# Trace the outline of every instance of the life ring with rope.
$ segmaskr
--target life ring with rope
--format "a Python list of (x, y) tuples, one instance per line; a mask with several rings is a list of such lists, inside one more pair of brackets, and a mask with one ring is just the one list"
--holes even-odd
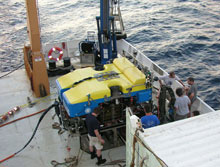
[[(63, 56), (63, 52), (61, 48), (57, 47), (54, 47), (50, 49), (48, 53), (48, 57), (50, 60), (54, 60), (57, 61), (61, 60)], [(52, 55), (53, 52), (55, 52), (58, 51), (59, 53), (59, 57), (58, 58), (54, 58)]]

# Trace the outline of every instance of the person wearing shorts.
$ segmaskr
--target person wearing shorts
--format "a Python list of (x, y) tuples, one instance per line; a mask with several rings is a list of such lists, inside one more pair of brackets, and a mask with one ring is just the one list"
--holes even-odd
[[(86, 123), (88, 130), (89, 144), (89, 148), (91, 155), (91, 159), (94, 159), (96, 156), (98, 161), (96, 164), (98, 165), (102, 164), (106, 162), (106, 159), (102, 159), (101, 151), (103, 147), (104, 141), (100, 134), (100, 125), (98, 119), (97, 121), (97, 117), (100, 113), (100, 110), (97, 108), (95, 108), (94, 111), (86, 116)], [(94, 148), (94, 147), (96, 148), (96, 153)]]

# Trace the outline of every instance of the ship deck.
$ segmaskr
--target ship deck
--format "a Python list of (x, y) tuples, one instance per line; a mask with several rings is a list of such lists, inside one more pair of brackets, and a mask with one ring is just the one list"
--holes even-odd
[[(56, 116), (54, 120), (52, 119), (55, 113), (53, 109), (47, 113), (47, 114), (42, 121), (35, 136), (29, 145), (21, 152), (14, 157), (0, 164), (0, 167), (13, 167), (17, 166), (28, 167), (39, 167), (37, 166), (51, 167), (51, 161), (54, 160), (58, 162), (64, 162), (64, 159), (76, 156), (78, 160), (78, 166), (81, 167), (87, 167), (85, 166), (95, 167), (96, 159), (91, 160), (89, 154), (80, 150), (80, 146), (79, 137), (72, 135), (66, 131), (60, 135), (58, 134), (58, 130), (52, 128), (52, 124), (59, 121)], [(22, 106), (20, 111), (11, 116), (8, 121), (11, 121), (39, 111), (45, 109), (54, 103), (54, 102), (57, 97), (57, 93), (55, 81), (56, 77), (50, 77), (50, 83), (51, 95), (41, 99), (35, 98), (31, 90), (30, 83), (26, 75), (25, 70), (18, 70), (13, 73), (3, 78), (1, 78), (0, 83), (1, 88), (0, 93), (1, 106), (0, 115), (5, 114), (17, 106)], [(1, 160), (11, 155), (21, 149), (27, 142), (30, 138), (36, 126), (41, 114), (37, 114), (37, 115), (21, 120), (0, 128), (0, 160)], [(120, 40), (118, 43), (118, 51), (121, 56), (131, 56), (136, 65), (138, 63), (149, 69), (151, 69), (155, 76), (167, 75), (167, 72), (162, 69), (141, 52), (124, 40)], [(112, 161), (117, 162), (121, 162), (115, 160), (121, 160), (125, 161), (126, 157), (126, 149), (124, 145), (110, 150), (103, 151), (103, 158), (107, 158), (107, 163)], [(201, 114), (214, 111), (214, 110), (199, 98), (197, 98), (192, 107), (195, 110), (199, 110)], [(28, 96), (33, 102), (37, 102), (34, 106), (30, 107), (27, 104), (27, 100)], [(153, 87), (159, 89), (159, 82), (153, 82)], [(173, 89), (180, 87), (180, 83), (174, 82)], [(75, 53), (75, 50), (69, 48), (69, 53)], [(156, 94), (153, 90), (153, 101), (155, 101)], [(113, 165), (104, 165), (107, 166), (115, 166)], [(135, 56), (132, 56), (135, 52)], [(77, 68), (74, 64), (75, 69)]]
[[(66, 131), (62, 134), (58, 134), (58, 130), (52, 128), (52, 124), (59, 121), (56, 116), (54, 120), (52, 119), (55, 113), (54, 109), (50, 110), (40, 124), (35, 136), (29, 145), (21, 152), (14, 157), (0, 164), (0, 167), (13, 167), (17, 166), (28, 167), (37, 167), (41, 166), (46, 167), (51, 167), (51, 161), (54, 160), (58, 162), (64, 162), (64, 159), (76, 156), (78, 159), (78, 166), (81, 167), (89, 166), (91, 167), (96, 166), (96, 159), (91, 160), (89, 154), (80, 150), (79, 137), (71, 135), (70, 133)], [(51, 95), (45, 98), (39, 99), (40, 98), (35, 98), (31, 90), (29, 80), (28, 80), (24, 70), (18, 70), (13, 73), (1, 79), (0, 84), (1, 88), (0, 93), (1, 106), (0, 115), (4, 114), (11, 110), (17, 106), (22, 106), (20, 111), (16, 113), (8, 119), (8, 122), (21, 117), (43, 110), (51, 105), (57, 97), (55, 82), (55, 77), (50, 78)], [(0, 159), (6, 158), (7, 156), (11, 155), (21, 149), (27, 142), (30, 138), (36, 126), (41, 114), (37, 114), (37, 115), (21, 120), (0, 128)], [(125, 146), (121, 146), (110, 150), (103, 151), (103, 158), (107, 158), (107, 163), (116, 160), (125, 160)], [(27, 106), (27, 97), (29, 97), (32, 101), (37, 103), (31, 107)], [(109, 167), (113, 165), (105, 165)]]

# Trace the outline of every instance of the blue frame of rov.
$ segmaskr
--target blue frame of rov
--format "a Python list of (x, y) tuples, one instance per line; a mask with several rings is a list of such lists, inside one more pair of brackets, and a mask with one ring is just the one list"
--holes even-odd
[[(110, 98), (103, 98), (95, 100), (92, 100), (92, 99), (85, 102), (75, 104), (71, 104), (67, 98), (64, 93), (66, 91), (70, 89), (61, 89), (61, 88), (58, 82), (56, 80), (58, 91), (58, 93), (61, 101), (62, 101), (65, 108), (70, 117), (77, 117), (82, 116), (88, 114), (93, 111), (94, 108), (98, 107), (99, 104), (105, 102), (110, 101)], [(137, 103), (140, 103), (148, 101), (152, 99), (152, 88), (148, 89), (124, 94), (123, 93), (124, 97), (136, 97)], [(89, 100), (89, 97), (88, 98)]]

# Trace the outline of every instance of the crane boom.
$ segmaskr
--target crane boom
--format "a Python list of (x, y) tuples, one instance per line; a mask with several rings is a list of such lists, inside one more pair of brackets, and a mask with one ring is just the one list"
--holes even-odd
[(98, 32), (98, 36), (99, 46), (100, 50), (101, 64), (106, 64), (113, 61), (113, 59), (117, 57), (117, 53), (116, 38), (114, 27), (114, 17), (112, 16), (110, 16), (110, 1), (108, 0), (100, 0), (100, 16), (96, 17), (97, 23)]

